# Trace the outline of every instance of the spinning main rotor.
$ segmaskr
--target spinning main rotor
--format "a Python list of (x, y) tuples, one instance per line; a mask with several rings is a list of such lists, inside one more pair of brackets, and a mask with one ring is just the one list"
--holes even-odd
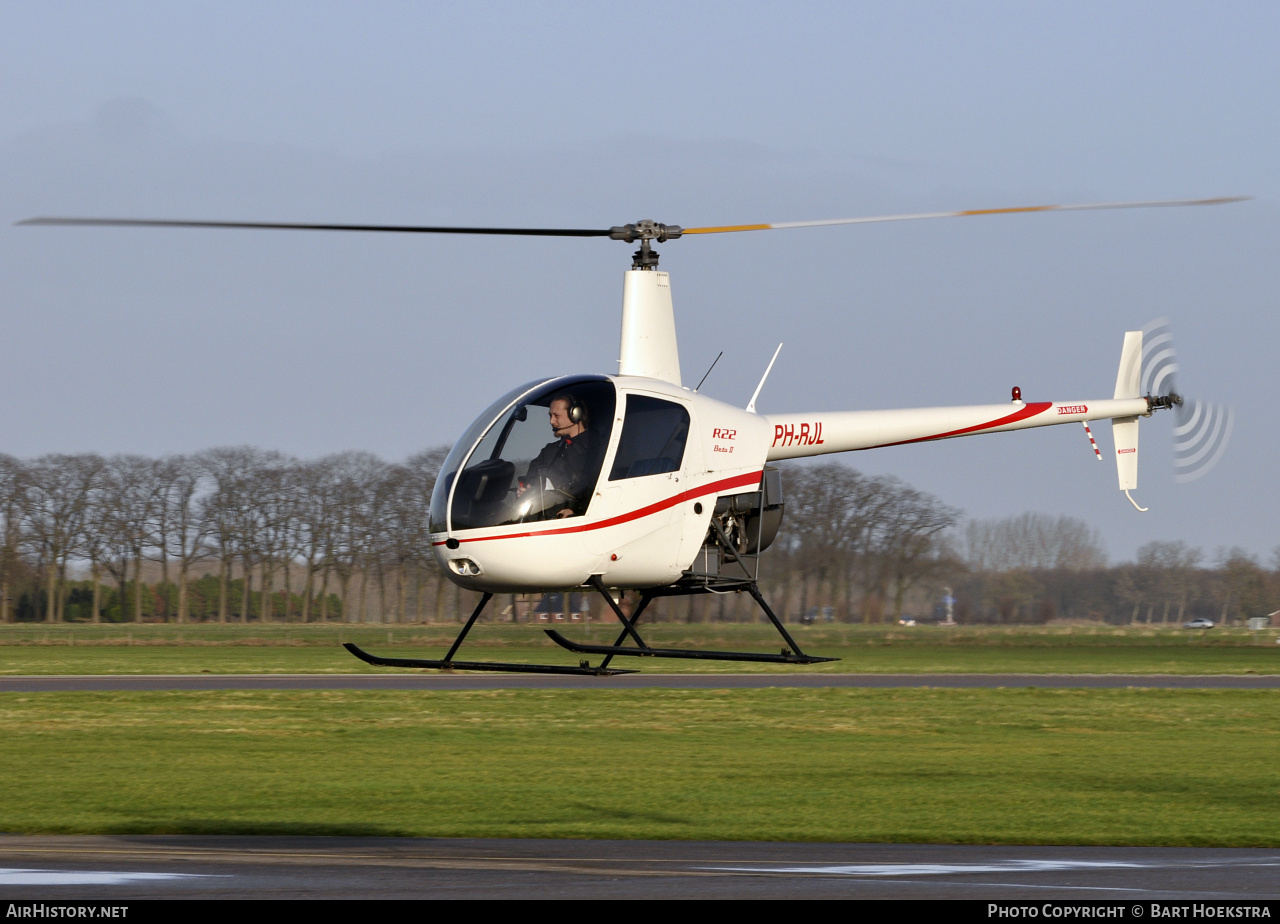
[(652, 248), (652, 242), (663, 243), (687, 235), (787, 229), (930, 219), (1038, 212), (1073, 211), (1214, 205), (1244, 201), (1250, 197), (1220, 197), (1216, 198), (1034, 206), (890, 215), (777, 223), (764, 223), (688, 228), (648, 220), (602, 229), (524, 228), (264, 222), (110, 218), (52, 217), (35, 217), (16, 223), (20, 225), (70, 226), (155, 227), (337, 231), (559, 237), (604, 237), (629, 243), (640, 242), (640, 248), (633, 255), (633, 269), (649, 270), (658, 267), (658, 255)]

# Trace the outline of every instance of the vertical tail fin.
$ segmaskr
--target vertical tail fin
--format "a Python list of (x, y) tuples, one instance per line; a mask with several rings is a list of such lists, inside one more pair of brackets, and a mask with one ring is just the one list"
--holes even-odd
[[(1112, 431), (1115, 447), (1119, 488), (1139, 511), (1143, 510), (1128, 492), (1137, 488), (1138, 432), (1139, 417), (1135, 416), (1112, 419)], [(1125, 336), (1114, 395), (1115, 399), (1127, 399), (1140, 397), (1143, 335), (1142, 331), (1128, 331)]]
[(1128, 331), (1125, 335), (1114, 395), (1115, 399), (1137, 398), (1141, 395), (1141, 384), (1143, 331)]

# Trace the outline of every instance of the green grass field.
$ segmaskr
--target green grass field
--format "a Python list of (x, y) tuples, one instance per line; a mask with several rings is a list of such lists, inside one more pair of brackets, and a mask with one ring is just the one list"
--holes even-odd
[(5, 781), (0, 830), (17, 833), (262, 833), (625, 838), (766, 839), (886, 842), (1280, 846), (1280, 698), (1271, 692), (1126, 690), (776, 690), (740, 691), (246, 692), (242, 693), (0, 694), (0, 777)]
[[(616, 664), (656, 672), (720, 672), (798, 670), (809, 672), (928, 673), (1139, 673), (1205, 674), (1280, 673), (1280, 647), (1275, 630), (1255, 634), (1242, 629), (1216, 629), (1206, 633), (1141, 627), (932, 627), (896, 628), (841, 626), (787, 627), (806, 651), (842, 660), (799, 669), (735, 662), (621, 659)], [(402, 657), (442, 658), (458, 626), (238, 625), (47, 626), (30, 624), (0, 626), (0, 674), (287, 673), (357, 673), (386, 671), (360, 662), (340, 648), (341, 641), (353, 641), (371, 651)], [(575, 664), (578, 657), (553, 645), (536, 626), (482, 625), (476, 627), (458, 658)], [(729, 624), (661, 624), (644, 630), (649, 644), (739, 650), (778, 651), (781, 642), (770, 626)], [(600, 643), (614, 640), (614, 627), (597, 625), (565, 629), (567, 635)]]
[[(1026, 843), (1280, 845), (1280, 699), (1273, 692), (1120, 690), (776, 690), (747, 691), (210, 692), (206, 693), (0, 694), (1, 831), (36, 833), (288, 833)], [(845, 659), (805, 669), (735, 663), (627, 660), (649, 671), (1156, 673), (1280, 673), (1275, 633), (1232, 630), (1197, 633), (1141, 627), (935, 628), (789, 627), (806, 650)], [(378, 672), (340, 649), (341, 640), (400, 657), (440, 657), (457, 627), (251, 625), (243, 626), (0, 626), (0, 674)], [(651, 644), (771, 651), (780, 647), (769, 626), (664, 624), (646, 632)], [(479, 625), (465, 657), (576, 663), (532, 626)], [(596, 625), (589, 640), (612, 640), (614, 628)]]

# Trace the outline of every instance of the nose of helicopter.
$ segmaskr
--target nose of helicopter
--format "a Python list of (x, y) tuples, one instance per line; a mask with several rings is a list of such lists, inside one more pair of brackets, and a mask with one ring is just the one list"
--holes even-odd
[(468, 590), (502, 593), (511, 592), (522, 593), (581, 586), (594, 571), (600, 571), (602, 556), (585, 548), (579, 534), (511, 537), (505, 540), (491, 536), (478, 537), (472, 541), (463, 540), (458, 549), (450, 550), (442, 541), (434, 547), (438, 562), (445, 575), (454, 583)]

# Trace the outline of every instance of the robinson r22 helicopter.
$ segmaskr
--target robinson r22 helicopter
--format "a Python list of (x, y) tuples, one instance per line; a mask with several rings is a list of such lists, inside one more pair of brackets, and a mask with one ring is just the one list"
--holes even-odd
[[(1026, 402), (1015, 386), (1009, 404), (884, 410), (758, 414), (754, 406), (778, 355), (777, 350), (745, 409), (714, 400), (682, 385), (669, 275), (659, 269), (653, 245), (691, 235), (1016, 213), (1223, 204), (1238, 198), (1022, 207), (769, 224), (687, 228), (647, 220), (607, 229), (492, 228), (35, 217), (19, 224), (322, 230), (372, 232), (601, 237), (640, 245), (624, 278), (619, 368), (617, 374), (578, 374), (540, 379), (511, 390), (485, 409), (454, 445), (443, 464), (431, 498), (430, 531), (435, 558), (452, 582), (483, 595), (443, 660), (381, 658), (347, 643), (350, 653), (377, 666), (592, 675), (627, 673), (609, 665), (618, 656), (810, 664), (834, 659), (806, 655), (765, 600), (757, 584), (759, 556), (774, 540), (784, 512), (779, 460), (1077, 422), (1111, 419), (1120, 490), (1142, 511), (1130, 493), (1137, 485), (1138, 421), (1160, 410), (1179, 409), (1174, 442), (1183, 481), (1196, 476), (1219, 458), (1230, 435), (1230, 413), (1208, 404), (1185, 402), (1172, 386), (1176, 366), (1167, 330), (1159, 327), (1144, 347), (1143, 331), (1125, 332), (1114, 393), (1110, 399)], [(583, 586), (598, 591), (623, 626), (613, 645), (585, 645), (547, 629), (554, 642), (576, 654), (603, 658), (596, 667), (455, 660), (455, 654), (495, 593), (567, 592)], [(647, 606), (658, 597), (728, 592), (748, 592), (786, 642), (779, 654), (650, 647), (636, 629)], [(620, 604), (622, 590), (640, 595), (629, 615)], [(547, 445), (548, 417), (560, 440)]]

